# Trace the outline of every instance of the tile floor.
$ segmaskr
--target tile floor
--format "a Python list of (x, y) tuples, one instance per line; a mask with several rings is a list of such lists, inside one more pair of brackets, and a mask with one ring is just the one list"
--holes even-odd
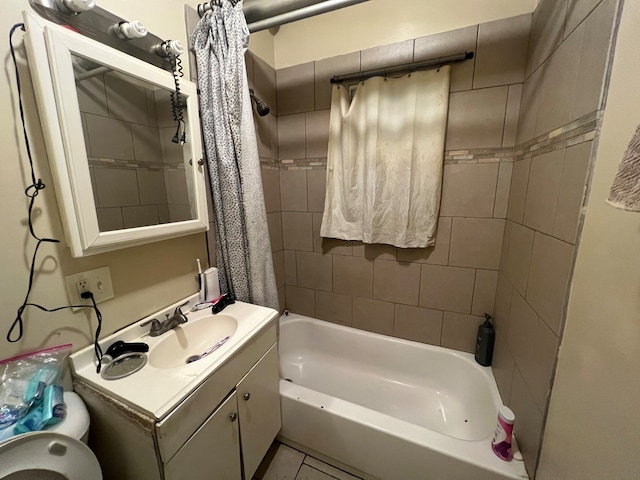
[(294, 449), (275, 441), (272, 445), (255, 473), (253, 480), (362, 480), (358, 477), (356, 477)]

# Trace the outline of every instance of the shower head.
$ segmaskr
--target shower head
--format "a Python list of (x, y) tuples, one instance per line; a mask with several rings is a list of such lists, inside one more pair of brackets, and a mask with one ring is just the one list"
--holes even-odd
[(253, 89), (249, 89), (250, 94), (251, 102), (255, 103), (257, 113), (261, 116), (266, 116), (270, 111), (269, 106), (256, 97)]

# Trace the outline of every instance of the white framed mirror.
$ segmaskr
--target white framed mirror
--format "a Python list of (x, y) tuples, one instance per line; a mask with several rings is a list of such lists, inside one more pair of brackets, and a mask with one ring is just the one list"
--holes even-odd
[(27, 53), (67, 242), (75, 258), (203, 231), (208, 228), (203, 158), (196, 85), (183, 78), (179, 79), (183, 107), (186, 143), (173, 143), (177, 125), (172, 116), (171, 92), (175, 92), (174, 79), (171, 73), (69, 30), (24, 12), (27, 35)]

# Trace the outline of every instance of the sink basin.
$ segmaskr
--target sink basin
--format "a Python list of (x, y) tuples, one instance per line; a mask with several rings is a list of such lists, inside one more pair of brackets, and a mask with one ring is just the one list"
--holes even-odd
[(209, 315), (181, 325), (162, 335), (160, 340), (149, 352), (149, 364), (155, 368), (168, 369), (186, 365), (189, 357), (202, 354), (227, 337), (232, 337), (237, 330), (238, 324), (236, 319), (228, 315)]

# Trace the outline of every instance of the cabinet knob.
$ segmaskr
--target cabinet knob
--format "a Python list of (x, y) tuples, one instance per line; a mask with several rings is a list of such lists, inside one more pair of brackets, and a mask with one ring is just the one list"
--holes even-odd
[(248, 401), (251, 397), (250, 392), (249, 394), (248, 392), (244, 394), (243, 397), (245, 401)]
[(235, 422), (237, 418), (237, 414), (238, 413), (234, 412), (230, 415), (230, 420), (233, 422)]

